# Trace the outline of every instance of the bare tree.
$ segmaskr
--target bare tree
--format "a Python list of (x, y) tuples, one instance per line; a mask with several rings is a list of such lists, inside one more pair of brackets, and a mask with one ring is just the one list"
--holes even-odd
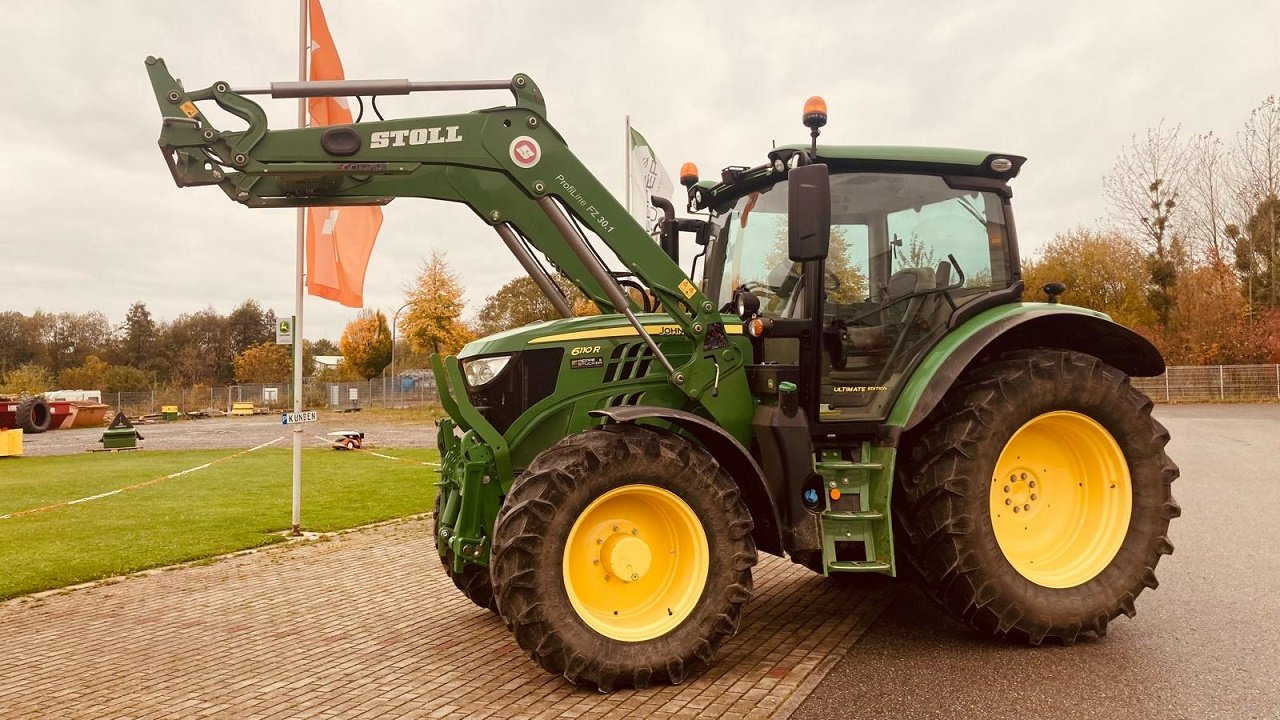
[(1235, 181), (1228, 150), (1220, 138), (1211, 132), (1191, 137), (1188, 146), (1188, 166), (1185, 196), (1182, 203), (1185, 213), (1185, 233), (1196, 259), (1211, 267), (1220, 269), (1230, 267), (1234, 251), (1234, 231), (1230, 228), (1239, 226), (1235, 204), (1231, 196)]
[(1149, 301), (1161, 325), (1167, 325), (1173, 302), (1172, 288), (1176, 281), (1178, 266), (1182, 260), (1181, 236), (1175, 230), (1173, 219), (1186, 181), (1189, 158), (1188, 146), (1179, 139), (1180, 126), (1165, 128), (1163, 121), (1157, 127), (1148, 129), (1144, 137), (1134, 134), (1130, 144), (1118, 156), (1111, 174), (1104, 178), (1104, 189), (1114, 221), (1121, 231), (1134, 233), (1140, 241), (1147, 260), (1152, 289), (1149, 295)]

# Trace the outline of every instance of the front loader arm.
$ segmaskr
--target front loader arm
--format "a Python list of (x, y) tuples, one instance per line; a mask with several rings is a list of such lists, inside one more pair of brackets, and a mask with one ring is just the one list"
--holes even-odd
[[(741, 353), (727, 342), (718, 310), (571, 152), (562, 137), (547, 123), (542, 95), (530, 78), (517, 74), (508, 84), (517, 104), (452, 115), (388, 120), (322, 128), (269, 130), (263, 109), (244, 95), (268, 90), (233, 90), (225, 81), (190, 93), (172, 78), (161, 59), (147, 58), (147, 67), (164, 122), (159, 143), (178, 186), (217, 184), (231, 199), (251, 207), (281, 207), (385, 204), (395, 197), (418, 197), (465, 203), (489, 225), (510, 224), (606, 309), (612, 307), (626, 315), (669, 372), (669, 380), (728, 427), (738, 427), (751, 411)], [(581, 227), (597, 237), (654, 292), (663, 309), (699, 349), (681, 366), (672, 365), (633, 314), (633, 305), (588, 244)], [(275, 83), (270, 91), (275, 97), (332, 96), (385, 93), (402, 84), (424, 90), (497, 89), (500, 83), (409, 83), (405, 80), (344, 83)], [(219, 132), (194, 103), (211, 100), (249, 124), (242, 132)]]

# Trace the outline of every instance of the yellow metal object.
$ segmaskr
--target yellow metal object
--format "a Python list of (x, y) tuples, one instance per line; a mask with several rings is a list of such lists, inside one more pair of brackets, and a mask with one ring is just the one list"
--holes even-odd
[(0, 429), (0, 457), (13, 456), (21, 456), (23, 451), (23, 431), (20, 429), (14, 429), (6, 430)]
[(254, 415), (255, 411), (253, 402), (233, 402), (232, 405), (231, 416), (249, 416)]
[(1132, 508), (1132, 484), (1128, 466), (1119, 444), (1105, 428), (1087, 415), (1059, 410), (1033, 418), (1012, 435), (998, 459), (990, 487), (990, 517), (995, 536), (1006, 559), (1025, 578), (1043, 587), (1068, 588), (1086, 583), (1105, 569), (1120, 549), (1128, 529)]
[(585, 509), (571, 528), (564, 553), (562, 569), (565, 588), (574, 610), (593, 629), (606, 637), (627, 642), (639, 642), (661, 637), (682, 623), (694, 609), (704, 590), (709, 568), (709, 544), (700, 520), (688, 504), (672, 492), (656, 486), (638, 484), (619, 487), (600, 496)]
[[(638, 333), (633, 327), (623, 327), (578, 331), (546, 336), (530, 340), (528, 344), (535, 344), (579, 340), (592, 340), (610, 338), (637, 337)], [(655, 336), (684, 335), (683, 329), (679, 325), (669, 324), (645, 325), (645, 331)], [(743, 330), (740, 325), (729, 324), (724, 327), (725, 333), (731, 335), (742, 334)]]

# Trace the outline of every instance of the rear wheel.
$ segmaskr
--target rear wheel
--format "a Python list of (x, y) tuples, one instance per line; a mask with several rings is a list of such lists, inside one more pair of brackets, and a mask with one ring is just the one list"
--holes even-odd
[(971, 371), (948, 395), (934, 415), (903, 444), (909, 454), (896, 487), (898, 538), (924, 589), (962, 621), (993, 633), (1021, 638), (1038, 645), (1046, 636), (1071, 643), (1084, 630), (1104, 635), (1109, 621), (1121, 613), (1132, 616), (1137, 595), (1158, 585), (1153, 571), (1161, 556), (1174, 550), (1167, 538), (1168, 522), (1181, 513), (1169, 490), (1179, 471), (1164, 452), (1169, 433), (1151, 417), (1152, 401), (1131, 387), (1127, 375), (1091, 356), (1069, 351), (1022, 351)]
[(565, 439), (537, 457), (511, 488), (496, 522), (492, 572), (501, 613), (521, 645), (546, 671), (607, 691), (620, 687), (645, 687), (653, 683), (678, 683), (708, 666), (722, 642), (736, 632), (742, 607), (752, 595), (751, 569), (756, 562), (751, 519), (736, 485), (706, 450), (671, 432), (620, 424), (589, 430)]
[[(445, 554), (440, 556), (441, 563), (446, 574), (463, 594), (477, 606), (497, 614), (497, 607), (488, 569), (472, 563), (466, 563), (461, 572), (454, 572), (454, 554), (446, 549)], [(440, 530), (439, 520), (442, 507), (442, 493), (437, 493), (432, 518), (433, 540), (438, 541)]]

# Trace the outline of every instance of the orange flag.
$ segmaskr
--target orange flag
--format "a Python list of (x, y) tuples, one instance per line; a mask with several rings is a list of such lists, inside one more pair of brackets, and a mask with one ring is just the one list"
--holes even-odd
[[(362, 307), (365, 273), (382, 220), (381, 208), (374, 206), (308, 208), (306, 253), (308, 294), (340, 302), (347, 307)], [(343, 80), (344, 75), (342, 64), (335, 47), (319, 0), (309, 0), (310, 58), (309, 79), (314, 80)], [(345, 98), (309, 98), (308, 107), (312, 126), (320, 126), (353, 123)]]

